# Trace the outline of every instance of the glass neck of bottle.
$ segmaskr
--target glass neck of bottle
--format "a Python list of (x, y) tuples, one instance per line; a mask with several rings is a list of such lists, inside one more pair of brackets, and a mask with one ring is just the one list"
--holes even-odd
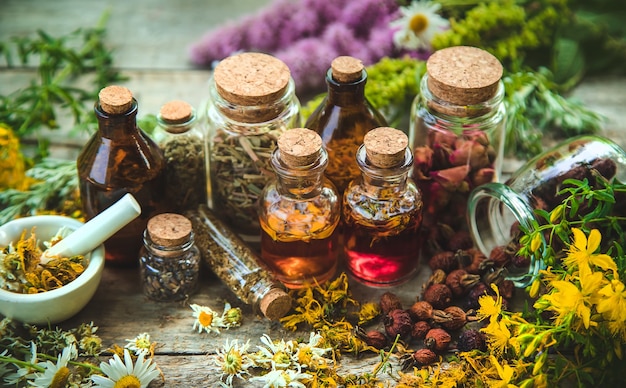
[(328, 93), (327, 95), (328, 101), (330, 104), (338, 106), (345, 106), (361, 104), (365, 101), (365, 96), (364, 92), (367, 79), (367, 73), (363, 70), (361, 78), (355, 82), (349, 83), (342, 83), (335, 81), (332, 77), (332, 69), (329, 69), (326, 76), (327, 89)]
[(189, 236), (189, 238), (179, 244), (166, 246), (158, 244), (151, 239), (149, 234), (146, 229), (143, 238), (145, 247), (153, 254), (158, 256), (165, 257), (173, 257), (178, 256), (188, 251), (193, 247), (194, 241), (194, 236), (192, 232)]
[(311, 164), (304, 166), (295, 167), (287, 166), (280, 158), (280, 151), (277, 147), (272, 154), (271, 162), (277, 177), (277, 188), (280, 194), (290, 198), (303, 199), (308, 199), (317, 196), (321, 193), (323, 186), (324, 172), (328, 163), (328, 153), (323, 149), (320, 150), (318, 158)]
[(389, 168), (382, 168), (372, 165), (366, 155), (365, 145), (361, 145), (357, 151), (356, 161), (362, 172), (361, 184), (365, 191), (373, 196), (383, 199), (395, 196), (406, 190), (408, 175), (411, 169), (413, 162), (413, 157), (410, 149), (406, 149), (403, 162), (397, 166)]
[(193, 130), (197, 122), (197, 117), (194, 109), (192, 109), (192, 113), (188, 120), (181, 122), (172, 123), (165, 120), (163, 118), (160, 114), (157, 117), (157, 124), (162, 128), (168, 133), (173, 134), (182, 134)]
[(98, 102), (95, 104), (94, 111), (98, 121), (98, 126), (101, 136), (108, 138), (118, 138), (121, 136), (125, 136), (137, 131), (136, 118), (138, 107), (137, 101), (134, 99), (131, 107), (127, 112), (120, 114), (110, 114), (104, 111)]

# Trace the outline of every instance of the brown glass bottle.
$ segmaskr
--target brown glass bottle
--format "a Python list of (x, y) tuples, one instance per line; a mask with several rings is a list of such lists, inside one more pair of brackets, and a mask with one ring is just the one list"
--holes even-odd
[(142, 214), (108, 239), (105, 243), (107, 265), (136, 266), (139, 251), (143, 244), (142, 236), (148, 221), (152, 216), (166, 211), (164, 191), (165, 187), (164, 180), (165, 160), (162, 152), (158, 147), (136, 124), (138, 105), (129, 90), (120, 86), (110, 86), (101, 90), (94, 109), (98, 122), (98, 130), (85, 145), (77, 159), (80, 195), (86, 219), (91, 219), (114, 203), (127, 193), (132, 193), (142, 208)]
[(355, 155), (366, 133), (374, 128), (387, 126), (386, 120), (367, 100), (364, 93), (367, 78), (367, 74), (360, 60), (346, 56), (340, 56), (333, 60), (326, 76), (327, 94), (324, 99), (307, 120), (305, 127), (315, 131), (321, 136), (329, 156), (329, 164), (326, 170), (326, 175), (335, 185), (341, 196), (349, 182), (360, 176), (361, 172), (356, 162)]

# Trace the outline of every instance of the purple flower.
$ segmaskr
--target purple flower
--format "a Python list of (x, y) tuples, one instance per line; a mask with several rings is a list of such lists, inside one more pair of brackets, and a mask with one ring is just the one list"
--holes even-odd
[(240, 24), (230, 24), (222, 27), (203, 36), (199, 42), (191, 46), (189, 53), (192, 63), (199, 65), (210, 65), (213, 61), (220, 60), (238, 51), (245, 49), (246, 45), (244, 29)]
[(349, 2), (344, 9), (338, 21), (344, 23), (347, 27), (352, 29), (355, 35), (362, 38), (367, 38), (370, 34), (371, 29), (376, 26), (385, 25), (386, 27), (398, 10), (398, 6), (395, 0), (359, 0)]

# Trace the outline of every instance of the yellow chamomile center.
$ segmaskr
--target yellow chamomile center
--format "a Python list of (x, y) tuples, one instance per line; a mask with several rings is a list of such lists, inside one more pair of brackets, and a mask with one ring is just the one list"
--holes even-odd
[(67, 386), (67, 384), (70, 374), (70, 370), (66, 367), (62, 367), (57, 370), (49, 386), (51, 388), (62, 388)]
[(139, 388), (141, 387), (141, 383), (137, 377), (133, 375), (126, 375), (115, 382), (114, 388)]
[(212, 313), (208, 313), (204, 311), (201, 311), (198, 318), (200, 324), (204, 327), (209, 327), (211, 324), (213, 320), (213, 315)]
[(416, 13), (418, 14), (413, 15), (410, 20), (409, 23), (409, 28), (417, 35), (421, 34), (423, 32), (427, 29), (429, 23), (428, 19), (425, 15), (421, 13)]

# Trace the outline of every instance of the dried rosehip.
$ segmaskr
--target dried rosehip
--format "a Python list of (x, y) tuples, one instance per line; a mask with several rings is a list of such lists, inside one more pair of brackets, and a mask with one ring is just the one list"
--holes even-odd
[(515, 285), (513, 281), (508, 279), (504, 279), (506, 280), (503, 280), (497, 284), (498, 289), (501, 296), (506, 299), (510, 299), (513, 297), (515, 290)]
[(445, 283), (450, 289), (455, 297), (459, 297), (465, 295), (468, 291), (471, 288), (480, 282), (480, 276), (478, 275), (470, 274), (463, 269), (458, 269), (451, 272), (447, 275)]
[(416, 301), (411, 307), (408, 312), (412, 318), (416, 321), (423, 321), (431, 319), (434, 308), (429, 302), (425, 301)]
[(493, 262), (496, 267), (503, 267), (507, 265), (510, 261), (512, 257), (507, 249), (507, 246), (496, 246), (490, 251), (489, 259)]
[(424, 292), (423, 296), (423, 300), (429, 303), (435, 308), (439, 309), (443, 309), (448, 306), (449, 306), (452, 300), (452, 292), (448, 286), (444, 284), (433, 284), (427, 288)]
[(476, 309), (480, 306), (478, 301), (480, 297), (488, 294), (491, 295), (493, 291), (483, 282), (480, 282), (472, 288), (467, 295), (466, 300), (466, 309)]
[(386, 347), (388, 342), (385, 334), (379, 331), (375, 330), (371, 330), (366, 333), (362, 338), (368, 345), (373, 347), (377, 349), (382, 349)]
[(415, 361), (415, 366), (426, 366), (431, 364), (437, 361), (437, 356), (432, 350), (428, 349), (419, 349), (412, 356)]
[(465, 326), (466, 322), (468, 321), (466, 313), (463, 309), (457, 306), (449, 306), (443, 310), (447, 315), (450, 319), (446, 321), (441, 323), (441, 326), (448, 330), (452, 331), (457, 330)]
[(468, 231), (462, 230), (454, 233), (448, 242), (448, 250), (454, 252), (458, 250), (463, 250), (471, 248), (473, 245), (473, 241)]
[(424, 340), (424, 343), (427, 348), (437, 352), (445, 352), (448, 348), (451, 341), (451, 337), (449, 333), (445, 330), (441, 328), (434, 328), (429, 330)]
[(416, 340), (420, 340), (424, 339), (428, 331), (432, 328), (431, 324), (427, 321), (418, 321), (413, 324), (412, 332), (411, 333), (411, 337)]
[(488, 269), (493, 267), (493, 261), (489, 260), (484, 254), (477, 249), (472, 248), (465, 251), (464, 260), (467, 260), (463, 267), (468, 273), (475, 274), (482, 274)]
[(464, 352), (469, 351), (476, 349), (485, 352), (487, 351), (486, 335), (478, 330), (474, 329), (469, 329), (463, 331), (459, 336), (457, 343), (457, 349)]
[(442, 251), (432, 256), (429, 261), (429, 265), (433, 272), (440, 269), (447, 273), (451, 271), (459, 266), (458, 260), (455, 256), (454, 252), (450, 251)]
[(381, 310), (383, 315), (387, 315), (391, 311), (397, 309), (402, 309), (402, 304), (398, 296), (390, 292), (386, 292), (381, 295), (379, 305), (380, 303)]
[(383, 322), (386, 334), (391, 338), (394, 339), (399, 335), (401, 339), (405, 340), (410, 339), (413, 323), (409, 314), (406, 310), (396, 309), (391, 311), (384, 317)]

